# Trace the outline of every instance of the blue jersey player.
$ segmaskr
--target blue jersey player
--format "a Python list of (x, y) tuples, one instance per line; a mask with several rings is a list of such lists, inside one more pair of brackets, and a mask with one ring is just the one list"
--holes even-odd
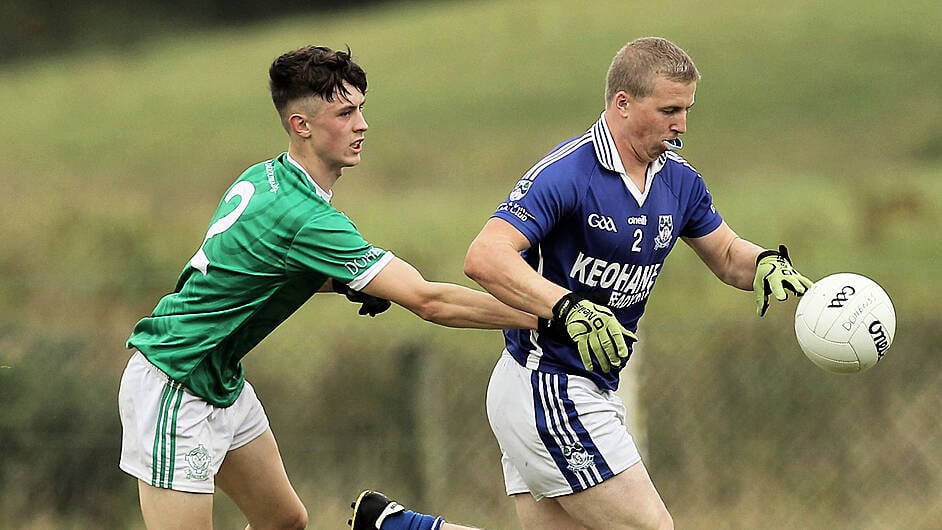
[(608, 72), (603, 114), (584, 134), (559, 144), (522, 176), (473, 242), (466, 257), (465, 272), (504, 303), (541, 317), (539, 330), (505, 330), (506, 348), (493, 372), (487, 394), (488, 417), (501, 448), (507, 494), (513, 496), (523, 529), (570, 529), (673, 528), (672, 519), (648, 475), (624, 422), (624, 406), (615, 394), (624, 357), (578, 339), (581, 330), (631, 344), (649, 296), (673, 247), (681, 237), (723, 282), (744, 290), (756, 290), (757, 314), (764, 315), (770, 295), (784, 301), (788, 290), (800, 296), (811, 283), (792, 267), (784, 247), (768, 251), (738, 236), (717, 212), (703, 179), (678, 153), (700, 74), (687, 53), (663, 38), (642, 38), (626, 44), (615, 56)]

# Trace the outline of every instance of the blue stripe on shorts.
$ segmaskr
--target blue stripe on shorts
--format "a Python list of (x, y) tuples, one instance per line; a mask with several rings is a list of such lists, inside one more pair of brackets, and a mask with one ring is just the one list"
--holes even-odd
[(559, 470), (574, 492), (581, 491), (598, 484), (614, 475), (580, 420), (574, 404), (567, 394), (568, 376), (564, 374), (556, 374), (533, 371), (531, 377), (537, 430), (544, 445), (553, 458)]

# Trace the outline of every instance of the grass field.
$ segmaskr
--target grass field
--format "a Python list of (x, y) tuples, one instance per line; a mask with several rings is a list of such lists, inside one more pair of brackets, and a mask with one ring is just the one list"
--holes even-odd
[[(140, 220), (152, 258), (178, 260), (172, 251), (197, 239), (219, 192), (246, 166), (284, 148), (286, 143), (266, 95), (265, 72), (271, 59), (286, 48), (309, 42), (351, 47), (371, 77), (367, 114), (371, 126), (362, 167), (349, 171), (338, 187), (338, 203), (357, 218), (368, 236), (411, 253), (415, 230), (432, 230), (447, 257), (457, 257), (504, 192), (535, 158), (560, 140), (583, 130), (600, 112), (604, 71), (613, 52), (627, 39), (642, 34), (666, 34), (691, 51), (703, 73), (684, 153), (704, 175), (728, 221), (746, 236), (771, 245), (787, 236), (799, 261), (822, 260), (821, 275), (833, 266), (897, 276), (878, 256), (897, 255), (899, 244), (934, 237), (941, 193), (936, 178), (942, 158), (942, 75), (930, 64), (942, 40), (928, 22), (941, 10), (931, 1), (898, 6), (874, 2), (795, 3), (761, 9), (753, 2), (725, 2), (712, 6), (680, 2), (667, 17), (651, 7), (634, 6), (630, 24), (615, 23), (601, 12), (621, 13), (622, 2), (593, 2), (593, 9), (574, 13), (561, 2), (473, 2), (391, 7), (347, 16), (313, 17), (250, 28), (150, 41), (128, 50), (53, 59), (0, 72), (0, 107), (6, 125), (0, 132), (0, 174), (12, 189), (2, 198), (11, 245), (23, 248), (11, 265), (42, 276), (46, 267), (31, 267), (29, 248), (43, 247), (55, 233), (45, 229), (72, 223), (94, 231), (96, 222), (136, 231), (132, 218), (161, 219), (160, 227)], [(54, 274), (96, 275), (101, 262), (68, 255)], [(432, 272), (455, 277), (459, 269), (439, 256), (427, 260)], [(909, 245), (917, 263), (938, 256), (938, 245)], [(400, 203), (398, 223), (388, 223), (388, 210), (372, 206), (390, 199)], [(829, 261), (826, 250), (836, 246), (846, 258)], [(416, 248), (415, 259), (424, 258), (429, 249)], [(873, 251), (890, 244), (893, 253)]]
[[(689, 51), (703, 74), (682, 153), (702, 172), (723, 215), (742, 236), (769, 246), (786, 241), (800, 270), (815, 278), (846, 269), (875, 277), (893, 295), (901, 322), (938, 317), (939, 280), (933, 273), (942, 258), (942, 71), (938, 68), (942, 6), (937, 1), (748, 2), (744, 1), (648, 3), (597, 1), (574, 8), (571, 1), (484, 1), (397, 4), (327, 16), (288, 17), (252, 27), (160, 36), (125, 49), (82, 53), (0, 68), (0, 207), (4, 249), (0, 254), (0, 320), (26, 334), (75, 334), (92, 343), (87, 364), (116, 377), (125, 357), (116, 355), (132, 323), (172, 287), (181, 266), (198, 244), (221, 193), (244, 167), (282, 151), (288, 145), (267, 95), (266, 72), (271, 60), (286, 49), (309, 43), (351, 48), (371, 80), (365, 114), (370, 124), (362, 166), (348, 170), (336, 187), (335, 204), (350, 215), (370, 240), (410, 260), (429, 278), (471, 284), (460, 274), (465, 249), (493, 209), (528, 166), (559, 141), (582, 132), (601, 112), (605, 70), (618, 47), (638, 35), (666, 35)], [(336, 347), (369, 350), (418, 342), (433, 350), (492, 351), (500, 345), (495, 334), (450, 331), (421, 324), (401, 310), (390, 311), (382, 329), (363, 319), (341, 318), (313, 344), (308, 333), (345, 305), (332, 301), (303, 309), (260, 347), (279, 354), (276, 364), (249, 359), (259, 378), (302, 386)], [(751, 295), (722, 287), (686, 249), (678, 249), (663, 274), (644, 321), (650, 338), (669, 337), (674, 324), (705, 326), (704, 319), (752, 319)], [(13, 349), (0, 359), (0, 366), (25, 362), (31, 352)]]

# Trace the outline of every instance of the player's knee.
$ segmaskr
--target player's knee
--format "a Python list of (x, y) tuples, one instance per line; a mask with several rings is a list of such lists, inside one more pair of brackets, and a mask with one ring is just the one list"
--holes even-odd
[(647, 530), (674, 530), (674, 522), (672, 516), (662, 502), (658, 505), (645, 510), (641, 513), (635, 514), (635, 518), (630, 522), (625, 522), (624, 526), (619, 526), (619, 528), (632, 529), (641, 528)]
[(656, 524), (652, 528), (659, 530), (674, 530), (674, 523), (672, 517), (666, 508), (667, 507), (662, 506), (657, 516)]
[(286, 529), (299, 530), (305, 529), (308, 524), (308, 513), (306, 509), (303, 505), (300, 505), (295, 514), (294, 519), (291, 525), (286, 527)]
[(280, 518), (279, 523), (275, 528), (279, 530), (302, 530), (306, 528), (308, 524), (308, 513), (306, 509), (303, 505), (299, 504), (295, 509), (290, 512), (287, 512)]
[[(636, 518), (629, 522), (627, 520), (621, 524), (616, 525), (618, 529), (633, 530), (639, 529), (650, 530), (674, 530), (674, 523), (671, 515), (665, 508), (655, 513), (650, 513), (640, 518)], [(604, 528), (607, 529), (614, 527), (608, 523)], [(597, 527), (589, 527), (594, 529)]]

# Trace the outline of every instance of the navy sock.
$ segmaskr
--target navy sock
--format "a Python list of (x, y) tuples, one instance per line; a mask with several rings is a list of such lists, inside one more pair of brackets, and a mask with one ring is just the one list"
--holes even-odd
[(444, 522), (441, 518), (414, 512), (410, 510), (391, 515), (382, 522), (382, 530), (439, 530)]

